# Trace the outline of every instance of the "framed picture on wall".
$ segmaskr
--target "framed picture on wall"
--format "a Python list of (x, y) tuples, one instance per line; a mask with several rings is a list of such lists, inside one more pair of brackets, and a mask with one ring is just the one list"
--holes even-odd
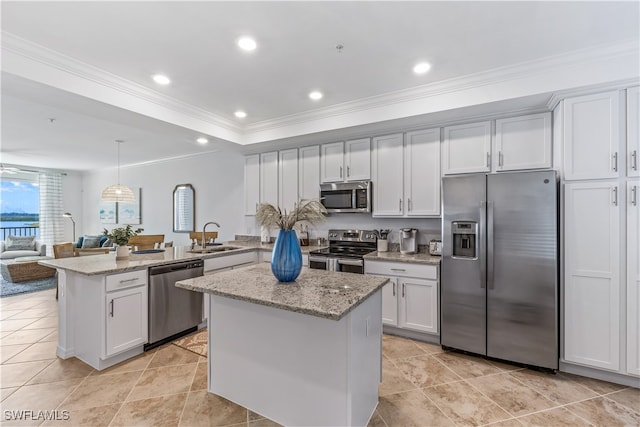
[(106, 224), (117, 224), (117, 206), (116, 202), (100, 202), (98, 210), (99, 210), (99, 214), (100, 222)]
[(136, 202), (118, 202), (117, 205), (118, 218), (118, 223), (123, 224), (141, 224), (141, 189), (137, 187), (130, 187), (136, 196)]

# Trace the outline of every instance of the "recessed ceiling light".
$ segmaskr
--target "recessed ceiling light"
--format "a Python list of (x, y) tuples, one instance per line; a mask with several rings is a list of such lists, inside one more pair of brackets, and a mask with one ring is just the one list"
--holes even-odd
[(323, 94), (319, 91), (313, 91), (309, 93), (309, 98), (313, 100), (318, 100), (322, 98), (323, 96)]
[(246, 51), (252, 51), (256, 49), (257, 45), (256, 41), (252, 38), (247, 36), (244, 36), (239, 39), (238, 39), (237, 43), (240, 48)]
[(430, 63), (425, 62), (421, 62), (421, 63), (416, 64), (413, 68), (414, 73), (419, 74), (423, 74), (429, 71), (431, 67)]
[(205, 144), (208, 143), (208, 139), (203, 137), (201, 137), (196, 140), (196, 141), (201, 144)]
[(246, 112), (239, 110), (234, 113), (236, 117), (241, 118), (245, 118), (247, 116)]
[(167, 85), (171, 82), (169, 78), (166, 76), (161, 74), (157, 74), (152, 76), (153, 80), (157, 83), (163, 85)]

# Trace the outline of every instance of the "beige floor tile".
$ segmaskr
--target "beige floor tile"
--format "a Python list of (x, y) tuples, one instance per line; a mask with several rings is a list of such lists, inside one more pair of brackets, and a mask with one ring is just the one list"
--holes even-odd
[(222, 426), (246, 422), (247, 420), (247, 410), (244, 408), (228, 400), (205, 391), (197, 391), (189, 393), (180, 422), (180, 426), (190, 427), (207, 426), (205, 427)]
[[(515, 418), (510, 418), (512, 419), (505, 420), (490, 424), (487, 425), (487, 427), (521, 427), (524, 425)], [(545, 426), (548, 427), (553, 427), (551, 426)]]
[(384, 334), (382, 339), (383, 355), (390, 359), (406, 358), (425, 354), (425, 352), (416, 345), (414, 341), (405, 338)]
[(501, 373), (503, 374), (472, 378), (467, 381), (472, 385), (514, 416), (520, 416), (550, 408), (557, 405), (555, 403), (523, 384), (508, 373)]
[(197, 363), (201, 357), (197, 354), (174, 345), (170, 345), (158, 349), (155, 354), (149, 365), (149, 368), (153, 368), (167, 366)]
[(559, 404), (565, 404), (596, 397), (597, 393), (584, 387), (576, 382), (567, 377), (560, 374), (556, 375), (534, 371), (529, 369), (511, 372), (511, 375), (549, 399)]
[(40, 384), (61, 381), (67, 379), (83, 379), (92, 373), (95, 369), (76, 358), (62, 359), (58, 358), (29, 381), (28, 384)]
[(45, 317), (38, 320), (27, 325), (22, 329), (41, 329), (58, 328), (58, 317)]
[(166, 366), (156, 368), (152, 368), (145, 370), (127, 398), (127, 401), (139, 400), (188, 392), (194, 377), (197, 365), (196, 363), (186, 365)]
[(0, 321), (0, 331), (17, 331), (27, 326), (32, 323), (36, 322), (38, 319), (29, 318), (27, 319), (15, 319), (17, 320), (9, 319)]
[(126, 361), (120, 363), (109, 368), (98, 371), (93, 371), (91, 375), (96, 376), (125, 373), (126, 372), (138, 372), (142, 371), (147, 368), (154, 355), (154, 350), (149, 352), (145, 352), (133, 358)]
[(53, 341), (58, 342), (58, 332), (59, 331), (55, 330), (38, 341), (39, 342), (46, 342)]
[(377, 411), (378, 410), (376, 410), (369, 421), (367, 425), (367, 427), (387, 427), (384, 421)]
[(114, 427), (121, 426), (141, 426), (160, 427), (165, 426), (170, 427), (177, 426), (184, 406), (187, 393), (128, 402), (122, 405), (122, 406), (112, 421), (110, 425)]
[(30, 346), (30, 344), (19, 344), (17, 345), (4, 345), (0, 346), (0, 363), (4, 363), (7, 360), (24, 350)]
[(12, 332), (6, 336), (1, 337), (2, 345), (30, 344), (36, 343), (43, 338), (56, 330), (57, 329), (34, 329), (32, 330), (21, 330)]
[(56, 352), (57, 346), (57, 342), (39, 342), (31, 345), (26, 349), (9, 359), (4, 363), (8, 364), (25, 362), (30, 361), (53, 359), (57, 358)]
[(503, 362), (489, 359), (485, 359), (486, 362), (495, 367), (503, 371), (513, 371), (527, 369), (520, 366), (510, 363)]
[(590, 378), (568, 373), (562, 372), (562, 375), (567, 377), (572, 380), (577, 382), (582, 385), (600, 394), (607, 394), (612, 392), (621, 390), (627, 388), (626, 386)]
[(0, 388), (0, 401), (3, 401), (8, 397), (14, 392), (20, 388), (18, 387), (11, 387), (7, 388)]
[(444, 365), (435, 356), (424, 355), (403, 359), (393, 360), (393, 363), (416, 387), (423, 388), (446, 383), (458, 381), (463, 379)]
[(379, 395), (382, 396), (395, 393), (417, 389), (419, 387), (407, 379), (400, 369), (397, 368), (390, 360), (383, 358), (383, 362), (382, 382), (379, 387)]
[(559, 407), (518, 418), (518, 421), (525, 426), (532, 426), (547, 427), (551, 426), (555, 427), (572, 426), (579, 427), (588, 425), (585, 420), (572, 413), (565, 408)]
[(197, 368), (189, 391), (207, 390), (208, 370), (208, 365), (206, 362), (202, 363), (202, 362), (197, 364)]
[(502, 371), (498, 368), (491, 365), (485, 360), (479, 357), (450, 352), (437, 354), (434, 357), (438, 359), (462, 378), (471, 378), (500, 373)]
[(33, 309), (21, 310), (17, 311), (15, 315), (11, 316), (11, 320), (20, 319), (33, 319), (33, 318), (37, 319), (45, 317), (46, 315), (50, 313), (50, 309), (43, 309), (35, 308)]
[(11, 318), (15, 315), (17, 315), (23, 312), (25, 310), (16, 310), (0, 309), (0, 320), (5, 320)]
[(65, 409), (70, 410), (96, 407), (124, 402), (126, 398), (134, 386), (141, 374), (140, 372), (127, 372), (127, 373), (99, 376), (92, 376), (86, 377), (78, 387), (61, 405)]
[(53, 362), (53, 360), (48, 360), (44, 361), (28, 362), (14, 364), (0, 365), (0, 383), (2, 388), (14, 387), (18, 387), (23, 385), (45, 368)]
[[(276, 422), (269, 419), (263, 418), (262, 419), (251, 421), (248, 424), (249, 427), (282, 427), (282, 425), (277, 423)], [(242, 425), (241, 423), (237, 425)]]
[(636, 426), (640, 425), (640, 414), (612, 400), (602, 397), (596, 398), (576, 403), (566, 406), (566, 409), (585, 419), (594, 425), (611, 427), (616, 426)]
[(72, 379), (53, 383), (30, 385), (22, 386), (10, 396), (2, 402), (3, 410), (33, 410), (34, 412), (41, 411), (51, 411), (56, 409), (64, 400), (78, 385), (82, 381), (79, 379)]
[(3, 302), (7, 301), (5, 306), (3, 303), (3, 309), (14, 310), (24, 310), (32, 308), (40, 304), (42, 301), (38, 299), (20, 298), (13, 298), (3, 298)]
[[(77, 409), (68, 411), (68, 420), (47, 421), (41, 425), (43, 426), (76, 427), (107, 427), (112, 420), (122, 404), (115, 404), (98, 407), (83, 409)], [(63, 408), (58, 410), (61, 411), (65, 409)]]
[(510, 414), (506, 412), (467, 383), (463, 381), (424, 389), (423, 391), (437, 406), (446, 415), (457, 424), (462, 425), (483, 425), (511, 418)]
[(606, 395), (606, 397), (635, 411), (640, 413), (640, 389), (634, 388), (629, 388), (624, 390)]
[(377, 410), (380, 415), (388, 427), (404, 427), (423, 426), (427, 425), (432, 426), (452, 426), (455, 424), (448, 418), (419, 390), (406, 392), (380, 397)]
[(439, 344), (436, 344), (430, 343), (414, 340), (414, 343), (422, 350), (427, 354), (434, 354), (441, 353), (445, 352)]

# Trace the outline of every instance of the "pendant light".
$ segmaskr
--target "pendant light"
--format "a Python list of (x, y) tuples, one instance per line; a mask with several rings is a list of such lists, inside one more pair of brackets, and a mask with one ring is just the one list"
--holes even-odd
[(101, 200), (107, 202), (135, 202), (135, 196), (132, 190), (128, 187), (120, 184), (120, 144), (124, 142), (123, 140), (116, 140), (117, 146), (117, 160), (118, 180), (116, 185), (109, 186), (103, 190)]

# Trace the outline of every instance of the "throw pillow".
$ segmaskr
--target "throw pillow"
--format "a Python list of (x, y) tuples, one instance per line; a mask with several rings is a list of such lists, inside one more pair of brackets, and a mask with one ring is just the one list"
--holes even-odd
[(99, 248), (100, 246), (100, 240), (102, 236), (98, 235), (96, 236), (84, 235), (83, 237), (82, 248)]
[(76, 244), (76, 248), (82, 248), (83, 241), (83, 237), (81, 235), (78, 239), (78, 240)]
[(111, 239), (108, 239), (104, 241), (101, 246), (103, 248), (111, 247), (113, 242), (112, 241)]
[(26, 250), (35, 250), (36, 236), (16, 236), (10, 235), (6, 237), (5, 244), (5, 251)]

